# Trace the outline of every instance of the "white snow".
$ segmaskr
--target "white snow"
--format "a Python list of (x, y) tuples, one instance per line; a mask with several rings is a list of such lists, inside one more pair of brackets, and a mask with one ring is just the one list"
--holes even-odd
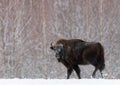
[(77, 79), (68, 79), (70, 80), (62, 79), (0, 79), (0, 84), (5, 85), (120, 85), (120, 80), (110, 79), (79, 79), (81, 80)]

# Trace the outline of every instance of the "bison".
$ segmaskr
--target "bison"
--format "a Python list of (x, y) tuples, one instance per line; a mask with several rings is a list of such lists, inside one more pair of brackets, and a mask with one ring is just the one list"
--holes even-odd
[(101, 74), (102, 79), (103, 77), (102, 72), (105, 67), (104, 53), (104, 49), (102, 45), (98, 42), (87, 42), (80, 39), (72, 39), (68, 40), (64, 39), (62, 39), (58, 40), (53, 46), (51, 42), (51, 47), (50, 47), (55, 53), (55, 55), (58, 61), (62, 63), (67, 69), (67, 79), (69, 79), (71, 74), (73, 71), (74, 69), (79, 79), (81, 78), (80, 73), (80, 69), (78, 65), (88, 65), (90, 64), (94, 66), (95, 68), (94, 72), (92, 73), (92, 77), (95, 78), (96, 71), (99, 70)]

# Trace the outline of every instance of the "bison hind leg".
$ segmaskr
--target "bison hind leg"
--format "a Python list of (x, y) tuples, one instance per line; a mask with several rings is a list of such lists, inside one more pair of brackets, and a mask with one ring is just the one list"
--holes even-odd
[(98, 70), (99, 70), (102, 78), (103, 78), (103, 74), (102, 71), (104, 70), (105, 66), (105, 64), (95, 63), (97, 64), (92, 64), (95, 68), (94, 72), (93, 72), (92, 76), (94, 79), (97, 71)]
[(100, 68), (99, 68), (101, 75), (102, 79), (103, 78), (103, 74), (102, 71), (104, 70), (105, 66), (105, 64), (101, 64)]
[(97, 62), (96, 60), (94, 63), (90, 63), (95, 67), (95, 69), (92, 74), (92, 77), (95, 78), (97, 70), (99, 70), (100, 66)]
[(98, 69), (96, 66), (94, 72), (93, 70), (92, 78), (95, 78), (96, 73)]
[(103, 74), (101, 70), (100, 71), (101, 76), (103, 79)]

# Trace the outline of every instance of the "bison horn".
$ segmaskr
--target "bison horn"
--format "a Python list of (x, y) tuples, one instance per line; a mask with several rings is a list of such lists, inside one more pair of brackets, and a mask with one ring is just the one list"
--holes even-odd
[(51, 42), (51, 47), (49, 48), (53, 49), (53, 44)]
[(53, 43), (52, 41), (51, 46), (52, 47), (53, 46), (52, 42)]

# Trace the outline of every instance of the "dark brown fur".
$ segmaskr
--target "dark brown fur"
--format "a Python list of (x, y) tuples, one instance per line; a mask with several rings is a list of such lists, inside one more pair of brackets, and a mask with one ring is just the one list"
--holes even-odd
[[(59, 60), (60, 62), (64, 64), (67, 69), (67, 78), (69, 78), (73, 70), (75, 70), (75, 71), (77, 74), (78, 78), (81, 78), (80, 73), (80, 69), (78, 65), (86, 65), (90, 64), (94, 66), (95, 68), (94, 73), (93, 71), (92, 77), (95, 77), (95, 74), (97, 70), (100, 70), (101, 75), (103, 78), (102, 74), (102, 70), (103, 70), (105, 66), (104, 55), (104, 51), (103, 47), (100, 43), (96, 42), (86, 42), (82, 40), (78, 39), (71, 39), (69, 40), (61, 39), (57, 41), (55, 45), (56, 46), (60, 44), (62, 44), (64, 47), (62, 51), (63, 53), (64, 51), (64, 55), (63, 58), (60, 58), (63, 56), (60, 56), (60, 54), (55, 55), (60, 57)], [(62, 59), (64, 58), (65, 56), (65, 59)]]

